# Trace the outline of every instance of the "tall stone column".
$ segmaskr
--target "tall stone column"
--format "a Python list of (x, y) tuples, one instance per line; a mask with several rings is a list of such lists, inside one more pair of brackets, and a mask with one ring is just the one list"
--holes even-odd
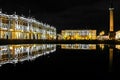
[(109, 9), (110, 16), (109, 14), (110, 18), (110, 22), (109, 29), (110, 32), (109, 33), (109, 38), (110, 40), (114, 40), (115, 38), (114, 25), (114, 11), (113, 4), (112, 1)]

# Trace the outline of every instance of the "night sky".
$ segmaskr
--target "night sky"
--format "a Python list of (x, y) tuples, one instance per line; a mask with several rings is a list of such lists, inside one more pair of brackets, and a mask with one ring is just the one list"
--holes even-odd
[[(27, 17), (29, 16), (29, 10), (31, 11), (30, 16), (35, 18), (38, 20), (48, 24), (52, 25), (57, 28), (58, 32), (62, 29), (97, 29), (99, 33), (99, 31), (104, 30), (108, 31), (109, 29), (109, 9), (108, 11), (110, 4), (110, 0), (77, 0), (79, 1), (73, 0), (53, 0), (55, 1), (49, 0), (14, 0), (0, 0), (0, 8), (2, 8), (3, 13), (12, 14), (15, 12), (19, 15), (23, 15)], [(120, 0), (113, 0), (114, 2), (115, 14), (114, 12), (115, 18), (115, 29), (116, 31), (120, 29)]]

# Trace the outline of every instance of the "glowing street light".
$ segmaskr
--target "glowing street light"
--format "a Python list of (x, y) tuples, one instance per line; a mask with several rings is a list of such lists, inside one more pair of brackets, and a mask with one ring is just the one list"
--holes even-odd
[(99, 35), (101, 35), (101, 36), (105, 34), (104, 30), (103, 32), (102, 30)]

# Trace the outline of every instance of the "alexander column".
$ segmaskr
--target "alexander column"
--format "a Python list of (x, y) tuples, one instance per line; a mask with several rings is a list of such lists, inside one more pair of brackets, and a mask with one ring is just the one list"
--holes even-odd
[(111, 0), (110, 5), (109, 11), (110, 13), (110, 26), (109, 24), (110, 28), (109, 37), (110, 40), (114, 40), (115, 38), (114, 25), (114, 14), (113, 1)]

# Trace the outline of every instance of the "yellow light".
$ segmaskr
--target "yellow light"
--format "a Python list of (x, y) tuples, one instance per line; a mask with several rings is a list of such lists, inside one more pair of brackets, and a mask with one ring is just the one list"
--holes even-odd
[(105, 33), (106, 32), (102, 31), (101, 30), (100, 35), (104, 35)]
[(11, 45), (10, 47), (11, 51), (13, 48)]
[(10, 31), (13, 31), (13, 29), (10, 29)]

